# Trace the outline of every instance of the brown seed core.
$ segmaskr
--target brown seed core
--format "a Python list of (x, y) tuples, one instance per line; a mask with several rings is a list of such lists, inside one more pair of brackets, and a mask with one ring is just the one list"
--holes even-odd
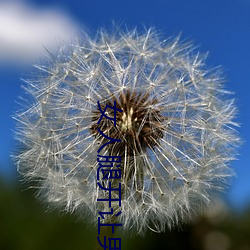
[[(150, 98), (149, 93), (139, 93), (127, 91), (122, 93), (118, 96), (112, 96), (113, 101), (108, 100), (102, 102), (100, 99), (100, 105), (103, 111), (107, 105), (114, 107), (114, 101), (116, 101), (116, 108), (124, 111), (122, 112), (116, 112), (116, 127), (114, 126), (114, 122), (104, 117), (103, 116), (99, 124), (96, 124), (101, 116), (101, 113), (98, 108), (94, 111), (92, 120), (96, 123), (91, 126), (91, 133), (94, 134), (101, 145), (106, 144), (109, 140), (105, 138), (98, 132), (97, 127), (106, 135), (114, 139), (120, 139), (122, 142), (111, 143), (106, 146), (109, 152), (115, 155), (124, 156), (126, 147), (126, 154), (129, 156), (133, 156), (144, 153), (147, 148), (152, 149), (158, 145), (159, 141), (163, 136), (164, 127), (163, 124), (164, 118), (161, 114), (159, 109), (155, 107), (158, 102), (156, 98)], [(108, 107), (105, 114), (110, 118), (114, 118), (114, 110)]]

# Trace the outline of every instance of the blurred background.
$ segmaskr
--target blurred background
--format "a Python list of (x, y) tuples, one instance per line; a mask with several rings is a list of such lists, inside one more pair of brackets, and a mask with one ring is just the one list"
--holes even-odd
[(159, 249), (250, 250), (250, 172), (249, 163), (250, 143), (250, 117), (249, 104), (250, 82), (250, 0), (128, 0), (124, 1), (112, 0), (70, 0), (32, 0), (6, 1), (0, 0), (0, 128), (0, 249), (7, 250), (72, 249), (92, 249), (97, 235), (97, 229), (89, 227), (71, 215), (62, 215), (57, 212), (47, 211), (46, 205), (42, 204), (34, 198), (34, 193), (21, 179), (13, 165), (10, 155), (17, 150), (14, 137), (15, 122), (12, 118), (14, 112), (20, 108), (17, 97), (22, 96), (22, 78), (28, 78), (31, 73), (36, 71), (32, 65), (39, 64), (47, 55), (47, 50), (55, 53), (60, 44), (72, 42), (81, 29), (86, 30), (93, 36), (100, 27), (111, 28), (113, 22), (124, 27), (133, 28), (137, 26), (139, 30), (152, 26), (161, 31), (164, 37), (180, 35), (183, 40), (192, 40), (201, 52), (209, 52), (207, 63), (210, 67), (222, 65), (226, 81), (225, 88), (234, 92), (236, 101), (239, 111), (237, 120), (241, 125), (239, 132), (244, 144), (239, 150), (238, 159), (231, 164), (237, 175), (231, 182), (230, 188), (222, 196), (221, 203), (206, 214), (193, 222), (160, 234), (149, 232), (143, 237), (122, 235), (122, 249)]

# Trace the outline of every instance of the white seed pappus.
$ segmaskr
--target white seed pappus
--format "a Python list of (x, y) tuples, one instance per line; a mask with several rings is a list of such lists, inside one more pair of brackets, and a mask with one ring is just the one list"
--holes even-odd
[(15, 157), (19, 172), (28, 180), (34, 181), (40, 197), (43, 201), (64, 211), (76, 213), (96, 223), (99, 211), (109, 211), (108, 202), (97, 201), (97, 198), (108, 196), (106, 192), (98, 188), (96, 176), (98, 166), (97, 157), (97, 150), (105, 141), (96, 132), (96, 124), (98, 115), (97, 100), (104, 105), (108, 103), (112, 104), (114, 100), (123, 111), (117, 118), (117, 127), (112, 126), (111, 122), (103, 120), (100, 127), (104, 133), (121, 141), (104, 148), (101, 155), (118, 155), (122, 156), (121, 169), (122, 198), (121, 207), (113, 201), (114, 211), (123, 211), (118, 220), (123, 224), (122, 229), (134, 229), (139, 233), (148, 228), (157, 231), (164, 231), (166, 225), (171, 227), (190, 219), (201, 212), (214, 202), (217, 191), (223, 190), (233, 173), (229, 166), (229, 162), (234, 159), (236, 147), (239, 141), (234, 120), (236, 109), (230, 93), (223, 89), (221, 73), (216, 69), (206, 69), (204, 62), (205, 57), (198, 53), (190, 43), (181, 43), (178, 38), (163, 39), (154, 29), (149, 29), (140, 34), (136, 29), (131, 31), (110, 33), (103, 30), (93, 39), (83, 32), (79, 41), (60, 50), (58, 54), (51, 56), (50, 62), (36, 66), (39, 73), (32, 79), (26, 80), (25, 89), (31, 98), (14, 117), (18, 122), (17, 137), (24, 149)]

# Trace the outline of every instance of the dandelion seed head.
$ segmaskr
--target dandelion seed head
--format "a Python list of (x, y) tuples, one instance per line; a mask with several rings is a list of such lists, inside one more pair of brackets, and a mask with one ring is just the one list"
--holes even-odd
[[(98, 211), (109, 211), (107, 202), (96, 199), (107, 197), (107, 193), (98, 187), (96, 176), (98, 166), (97, 149), (108, 141), (98, 133), (98, 128), (108, 136), (121, 141), (109, 144), (100, 151), (105, 156), (121, 156), (121, 177), (122, 195), (121, 208), (116, 201), (112, 205), (115, 212), (123, 211), (118, 219), (123, 225), (123, 229), (134, 229), (139, 233), (149, 228), (155, 231), (164, 231), (166, 225), (171, 227), (191, 219), (202, 212), (215, 201), (216, 192), (224, 189), (229, 178), (233, 173), (229, 166), (229, 162), (234, 159), (239, 139), (235, 128), (237, 124), (234, 120), (236, 109), (229, 93), (223, 89), (222, 79), (218, 70), (206, 69), (203, 55), (195, 51), (191, 44), (180, 43), (179, 38), (173, 39), (161, 40), (160, 35), (152, 28), (141, 34), (135, 30), (110, 34), (102, 29), (94, 40), (84, 33), (79, 42), (66, 47), (45, 66), (37, 65), (40, 75), (31, 80), (26, 80), (25, 90), (33, 100), (14, 116), (18, 122), (17, 136), (24, 149), (16, 158), (18, 170), (28, 180), (35, 180), (39, 197), (66, 212), (76, 212), (97, 222)], [(97, 123), (101, 115), (97, 104), (98, 100), (103, 110), (106, 105), (113, 106), (116, 101), (117, 108), (124, 111), (116, 113), (116, 127), (112, 120), (104, 119)], [(106, 115), (111, 117), (115, 115), (113, 109), (106, 109)], [(118, 186), (118, 181), (112, 181), (113, 186)], [(107, 186), (109, 182), (102, 180), (103, 185)], [(118, 197), (114, 191), (113, 198)]]

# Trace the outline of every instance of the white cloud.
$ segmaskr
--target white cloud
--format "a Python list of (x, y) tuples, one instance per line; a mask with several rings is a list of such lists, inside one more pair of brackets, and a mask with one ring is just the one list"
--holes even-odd
[(0, 63), (11, 62), (25, 63), (37, 60), (46, 53), (44, 47), (45, 47), (52, 51), (62, 42), (70, 42), (76, 31), (76, 25), (63, 13), (56, 9), (44, 10), (35, 9), (23, 3), (17, 2), (8, 3), (0, 3)]

